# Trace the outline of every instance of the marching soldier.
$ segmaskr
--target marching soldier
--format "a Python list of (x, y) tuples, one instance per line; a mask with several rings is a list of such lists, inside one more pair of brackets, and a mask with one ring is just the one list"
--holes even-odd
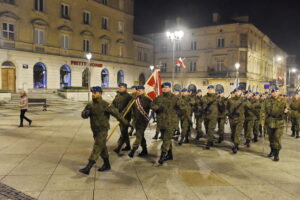
[(203, 102), (204, 122), (205, 127), (207, 136), (208, 138), (207, 145), (206, 143), (205, 149), (209, 149), (213, 146), (214, 134), (217, 123), (217, 120), (219, 112), (218, 110), (219, 104), (219, 99), (216, 93), (215, 92), (215, 88), (213, 85), (209, 85), (211, 86), (208, 86), (208, 91), (206, 95), (202, 98)]
[(260, 96), (259, 92), (255, 92), (257, 93), (254, 93), (254, 96), (252, 100), (254, 105), (255, 103), (256, 105), (254, 109), (253, 108), (253, 112), (255, 115), (255, 119), (253, 129), (253, 134), (254, 136), (253, 141), (254, 143), (258, 141), (259, 132), (260, 132), (259, 128), (260, 124), (260, 118), (261, 106), (262, 104), (260, 100)]
[(181, 92), (182, 94), (181, 99), (184, 104), (186, 109), (181, 112), (180, 111), (179, 118), (180, 116), (181, 130), (181, 136), (180, 140), (178, 144), (181, 145), (182, 145), (183, 141), (185, 143), (189, 143), (189, 135), (191, 118), (191, 114), (192, 108), (190, 102), (189, 93), (188, 89), (184, 88)]
[(203, 103), (202, 98), (203, 98), (202, 94), (202, 90), (200, 89), (197, 90), (196, 99), (196, 104), (194, 108), (194, 113), (196, 121), (196, 133), (197, 131), (196, 139), (198, 140), (204, 136), (204, 133), (202, 129), (202, 124), (204, 119), (203, 118)]
[(144, 133), (146, 129), (150, 119), (149, 117), (149, 113), (151, 105), (152, 100), (145, 95), (145, 90), (144, 86), (139, 86), (135, 89), (137, 89), (137, 96), (135, 100), (135, 102), (132, 107), (132, 114), (134, 127), (136, 128), (136, 139), (132, 146), (132, 149), (128, 155), (128, 156), (132, 158), (133, 157), (136, 150), (137, 150), (139, 146), (140, 144), (142, 148), (142, 152), (138, 155), (140, 156), (144, 156), (148, 154), (146, 141), (144, 135)]
[(219, 100), (219, 109), (218, 122), (217, 120), (218, 126), (218, 134), (219, 136), (218, 143), (220, 143), (224, 140), (225, 128), (225, 124), (227, 115), (226, 108), (227, 100), (224, 96), (224, 90), (220, 90), (219, 92), (218, 90)]
[(246, 108), (245, 113), (244, 133), (245, 135), (246, 141), (244, 145), (245, 145), (249, 148), (250, 147), (250, 143), (252, 139), (254, 124), (254, 123), (256, 119), (255, 111), (252, 107), (258, 106), (254, 104), (258, 104), (259, 106), (259, 103), (255, 101), (252, 97), (253, 93), (250, 91), (249, 90), (247, 94), (245, 97), (247, 101), (247, 103), (251, 105), (251, 109), (250, 107)]
[(291, 136), (294, 137), (299, 138), (299, 134), (300, 126), (299, 128), (300, 118), (300, 94), (297, 92), (296, 92), (292, 101), (290, 105), (290, 109), (291, 109), (290, 115), (289, 115), (292, 122), (292, 131), (293, 131)]
[(104, 162), (103, 166), (97, 170), (100, 171), (105, 171), (111, 168), (109, 160), (108, 152), (106, 144), (107, 133), (109, 129), (109, 116), (112, 115), (118, 119), (123, 125), (129, 126), (129, 122), (122, 117), (121, 116), (117, 109), (102, 99), (102, 87), (92, 87), (91, 89), (93, 102), (87, 104), (81, 115), (85, 119), (90, 118), (90, 123), (93, 134), (94, 140), (94, 144), (92, 152), (89, 158), (89, 161), (85, 168), (79, 170), (80, 172), (88, 175), (91, 169), (96, 162), (100, 155)]
[[(126, 110), (128, 104), (129, 104), (133, 97), (127, 92), (127, 84), (125, 83), (120, 83), (118, 92), (112, 103), (114, 107), (116, 107), (121, 114), (123, 114)], [(125, 148), (122, 149), (122, 151), (128, 151), (131, 149), (130, 144), (128, 129), (129, 127), (123, 124), (120, 124), (120, 132), (121, 132), (117, 147), (114, 150), (118, 155), (124, 143), (126, 144)], [(131, 114), (129, 111), (125, 117), (126, 120), (129, 121), (131, 120)]]
[(179, 109), (184, 110), (184, 107), (178, 102), (180, 101), (175, 95), (171, 93), (171, 84), (170, 82), (166, 82), (162, 84), (162, 95), (160, 95), (152, 102), (151, 109), (155, 111), (157, 115), (157, 124), (159, 127), (163, 137), (163, 143), (161, 149), (162, 150), (160, 158), (158, 162), (161, 164), (166, 161), (169, 160), (173, 160), (172, 147), (172, 138), (177, 121), (174, 117), (177, 113), (178, 108)]
[(279, 88), (275, 86), (272, 90), (272, 93), (270, 98), (266, 99), (265, 103), (262, 108), (261, 120), (261, 124), (264, 125), (264, 121), (266, 123), (267, 131), (269, 138), (270, 145), (271, 151), (268, 156), (269, 157), (274, 157), (274, 161), (279, 161), (279, 153), (282, 147), (281, 144), (281, 138), (283, 134), (284, 130), (284, 119), (285, 115), (289, 112), (288, 107), (285, 101), (279, 98), (279, 93), (280, 95)]

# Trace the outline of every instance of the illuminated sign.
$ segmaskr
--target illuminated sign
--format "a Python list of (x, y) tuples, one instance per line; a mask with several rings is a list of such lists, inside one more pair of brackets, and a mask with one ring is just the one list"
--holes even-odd
[[(72, 65), (83, 66), (87, 66), (88, 64), (88, 62), (82, 61), (73, 61), (72, 59), (71, 64)], [(90, 65), (88, 66), (95, 67), (101, 67), (99, 68), (103, 67), (103, 64), (95, 63), (90, 63)]]

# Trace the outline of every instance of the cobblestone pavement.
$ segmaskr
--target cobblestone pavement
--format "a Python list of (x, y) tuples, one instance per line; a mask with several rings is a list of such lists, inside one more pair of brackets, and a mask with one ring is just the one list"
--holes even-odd
[[(44, 200), (117, 200), (121, 199), (140, 200), (248, 200), (300, 200), (300, 166), (299, 141), (285, 134), (283, 138), (283, 148), (280, 162), (274, 162), (266, 156), (269, 151), (267, 137), (247, 148), (241, 145), (241, 150), (236, 156), (231, 153), (231, 145), (228, 134), (225, 142), (218, 144), (210, 150), (203, 150), (205, 139), (199, 141), (191, 140), (191, 143), (180, 146), (174, 145), (174, 160), (167, 162), (162, 166), (157, 167), (156, 162), (160, 153), (161, 140), (155, 141), (151, 139), (155, 130), (154, 124), (148, 127), (146, 134), (149, 156), (144, 158), (136, 156), (131, 160), (124, 151), (120, 157), (113, 153), (119, 134), (119, 130), (115, 133), (108, 143), (109, 154), (112, 168), (110, 172), (101, 173), (96, 170), (102, 165), (102, 159), (99, 160), (89, 176), (82, 175), (77, 171), (86, 164), (93, 143), (92, 134), (89, 127), (89, 121), (80, 118), (80, 113), (84, 106), (82, 103), (69, 103), (65, 105), (54, 107), (49, 107), (49, 111), (43, 112), (39, 109), (30, 110), (27, 114), (33, 121), (32, 127), (18, 128), (19, 113), (17, 109), (5, 109), (0, 106), (0, 176), (1, 188), (8, 186), (15, 189), (12, 194), (25, 194), (35, 199)], [(0, 189), (0, 199), (8, 199), (3, 189)], [(116, 120), (111, 120), (111, 127), (115, 125)], [(226, 126), (226, 133), (231, 132)]]
[(35, 200), (35, 199), (19, 191), (15, 190), (15, 189), (8, 186), (0, 183), (0, 200)]

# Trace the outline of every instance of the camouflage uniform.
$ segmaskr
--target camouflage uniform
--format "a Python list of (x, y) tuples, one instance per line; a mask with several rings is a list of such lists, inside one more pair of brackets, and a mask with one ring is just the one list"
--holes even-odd
[(194, 113), (196, 121), (196, 130), (197, 134), (196, 139), (198, 139), (202, 137), (203, 137), (204, 133), (202, 129), (202, 124), (204, 120), (203, 109), (203, 103), (202, 98), (204, 97), (200, 96), (197, 96), (196, 99), (196, 105), (193, 107), (195, 108)]
[(188, 142), (188, 138), (190, 130), (191, 118), (192, 109), (191, 100), (190, 96), (182, 96), (180, 99), (180, 101), (184, 104), (185, 110), (181, 110), (179, 113), (179, 115), (181, 126), (181, 136), (180, 143), (178, 144), (182, 144), (183, 140), (185, 139), (186, 142)]
[(300, 138), (299, 137), (300, 126), (299, 128), (300, 120), (300, 99), (296, 99), (294, 98), (290, 105), (291, 112), (289, 114), (290, 120), (291, 118), (292, 125), (292, 129), (293, 133), (292, 135), (293, 137), (296, 136), (296, 138)]
[(256, 109), (260, 107), (260, 103), (254, 99), (248, 99), (247, 102), (250, 106), (251, 104), (251, 108), (248, 107), (245, 111), (245, 125), (244, 130), (246, 141), (245, 146), (246, 144), (249, 148), (250, 142), (252, 138), (254, 127), (255, 122), (257, 119), (257, 115), (259, 115), (259, 110), (257, 114), (255, 109), (256, 107)]
[(227, 105), (227, 99), (224, 97), (219, 97), (220, 101), (219, 99), (219, 105), (218, 109), (219, 113), (218, 118), (217, 124), (218, 122), (218, 131), (219, 139), (219, 143), (223, 141), (224, 139), (225, 129), (225, 125), (227, 114), (226, 103)]

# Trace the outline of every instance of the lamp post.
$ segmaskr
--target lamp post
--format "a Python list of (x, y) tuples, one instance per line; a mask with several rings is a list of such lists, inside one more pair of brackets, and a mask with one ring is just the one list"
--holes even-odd
[(88, 59), (88, 64), (87, 68), (88, 72), (88, 103), (90, 100), (90, 82), (91, 78), (90, 65), (90, 61), (92, 57), (92, 55), (90, 52), (86, 54), (86, 58)]
[(177, 31), (171, 32), (166, 32), (166, 35), (169, 40), (171, 40), (173, 48), (173, 55), (172, 59), (173, 63), (172, 72), (172, 89), (174, 86), (174, 79), (175, 73), (174, 75), (175, 61), (175, 49), (176, 41), (180, 41), (183, 37), (184, 36), (184, 32), (181, 30)]
[(235, 63), (236, 73), (236, 88), (238, 88), (239, 84), (239, 80), (238, 82), (239, 78), (239, 73), (240, 63), (236, 62), (238, 63)]

